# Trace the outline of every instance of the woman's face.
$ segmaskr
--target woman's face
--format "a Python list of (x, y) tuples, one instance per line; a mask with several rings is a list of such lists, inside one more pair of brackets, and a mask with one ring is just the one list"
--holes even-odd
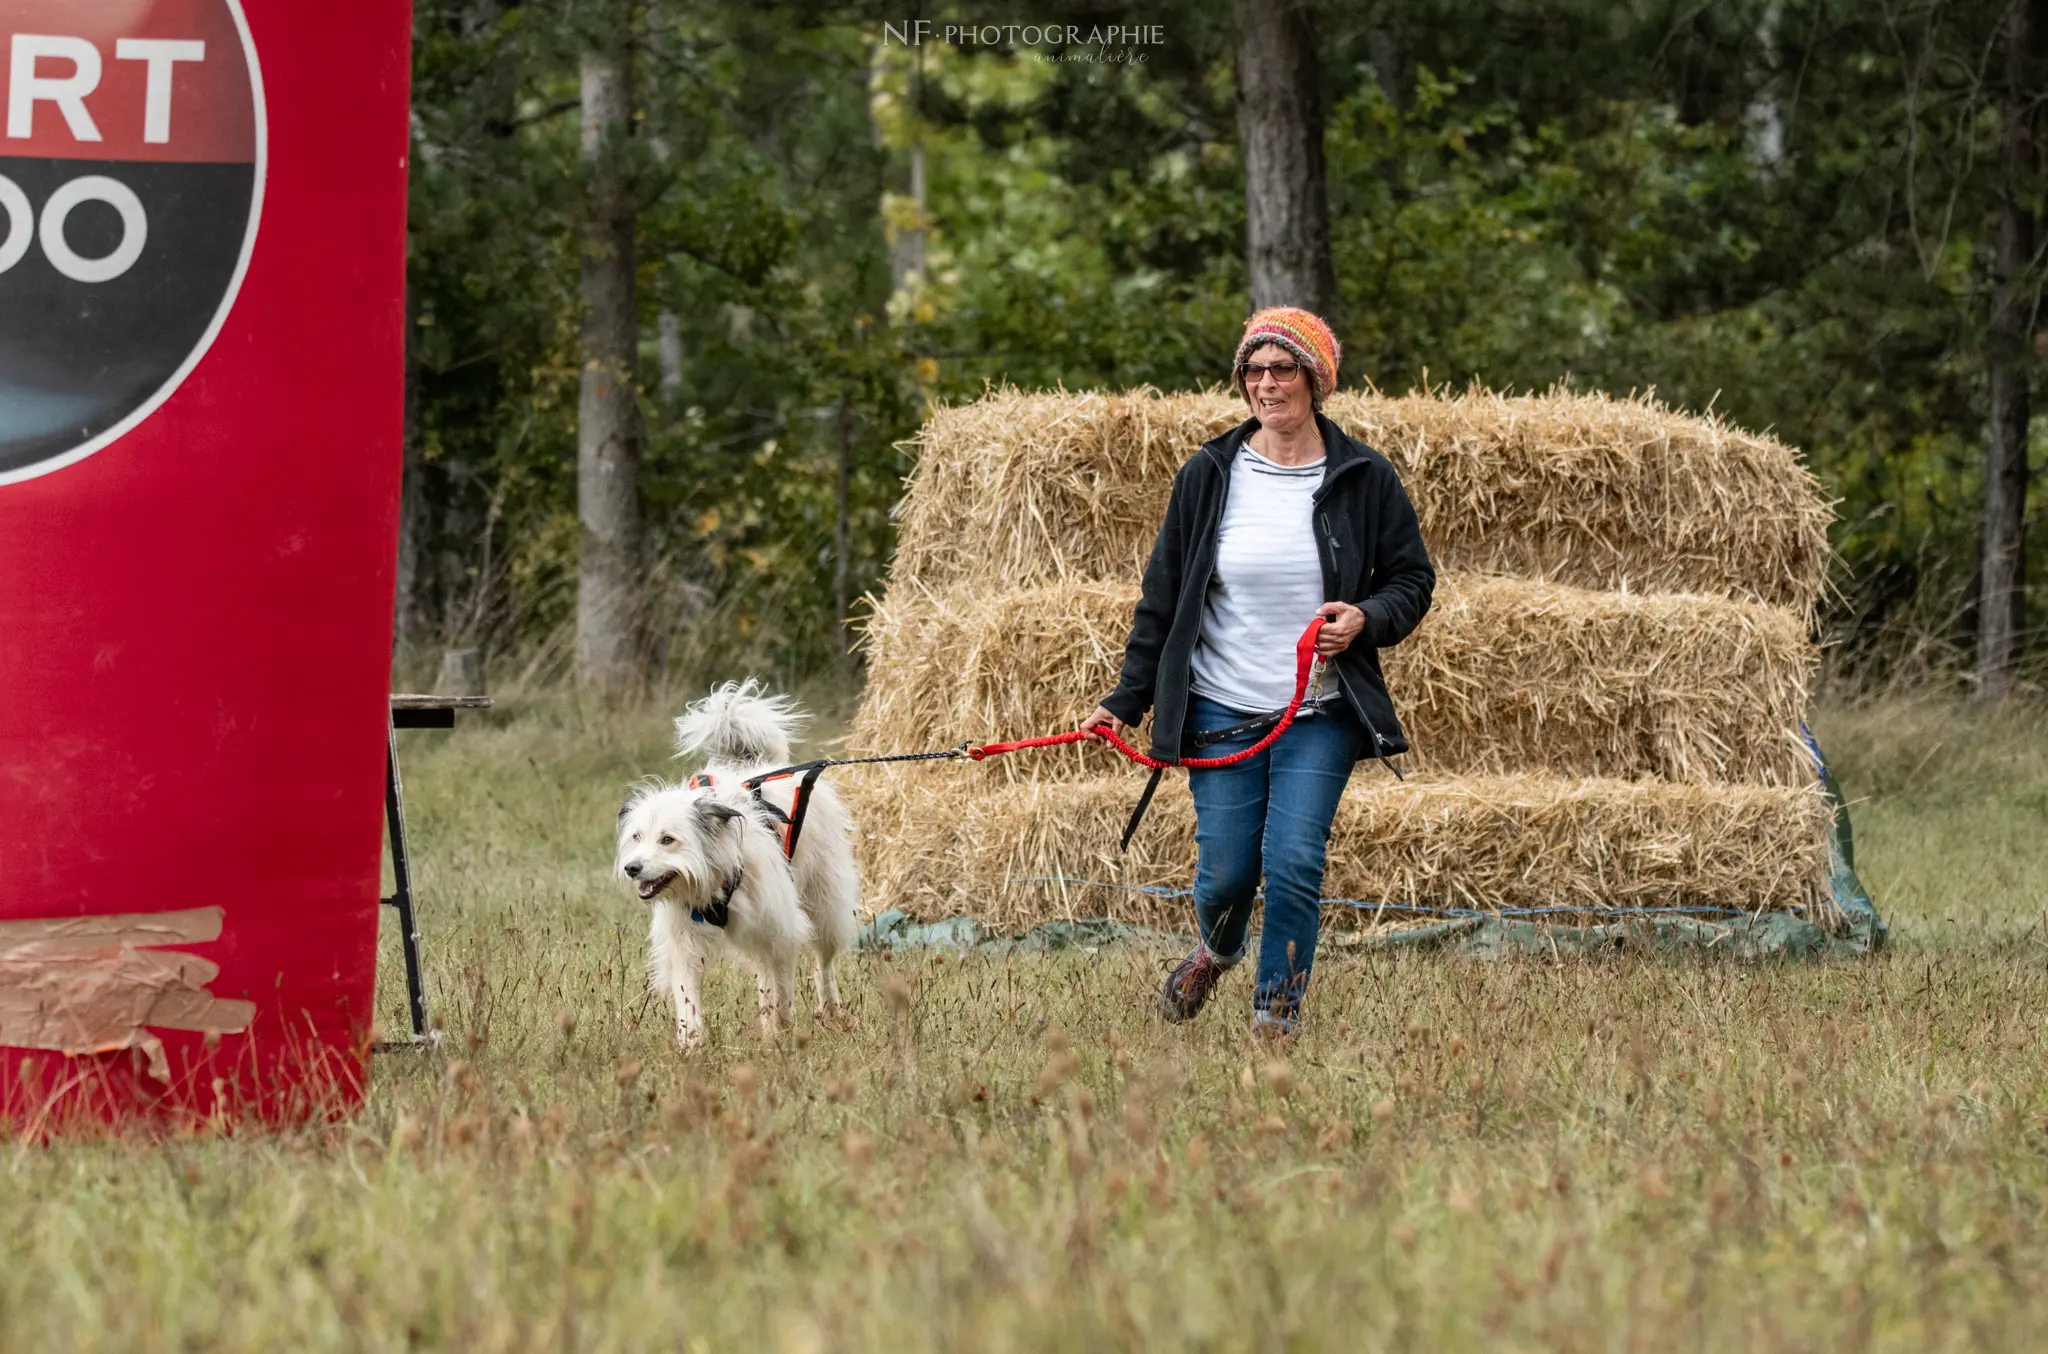
[[(1286, 433), (1313, 421), (1312, 383), (1309, 374), (1286, 349), (1277, 344), (1267, 343), (1253, 350), (1246, 359), (1245, 390), (1252, 412), (1264, 427), (1279, 433)], [(1284, 382), (1272, 371), (1263, 368), (1293, 368), (1292, 378)]]

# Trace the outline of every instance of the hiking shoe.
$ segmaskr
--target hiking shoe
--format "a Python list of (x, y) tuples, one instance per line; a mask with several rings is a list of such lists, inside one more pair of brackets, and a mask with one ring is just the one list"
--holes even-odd
[(1170, 1022), (1179, 1023), (1193, 1020), (1208, 1000), (1225, 970), (1203, 944), (1199, 946), (1173, 969), (1167, 977), (1160, 993), (1160, 1006), (1164, 1018)]
[(1263, 1008), (1254, 1009), (1250, 1032), (1255, 1039), (1268, 1042), (1290, 1039), (1298, 1035), (1300, 1031), (1299, 1015)]

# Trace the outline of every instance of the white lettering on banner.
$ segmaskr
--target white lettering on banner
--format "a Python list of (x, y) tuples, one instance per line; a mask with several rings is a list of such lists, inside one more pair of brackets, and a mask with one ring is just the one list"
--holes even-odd
[(116, 44), (116, 58), (125, 61), (147, 62), (144, 142), (152, 144), (166, 144), (170, 139), (173, 65), (178, 62), (204, 62), (206, 46), (203, 41), (122, 38)]
[[(88, 175), (70, 181), (52, 193), (41, 214), (39, 230), (33, 206), (18, 184), (0, 175), (0, 210), (8, 219), (8, 230), (0, 246), (0, 276), (8, 272), (27, 255), (32, 238), (39, 238), (45, 255), (54, 269), (72, 281), (91, 284), (113, 281), (131, 269), (143, 254), (148, 238), (147, 214), (138, 196), (121, 182), (102, 175)], [(124, 227), (120, 243), (111, 253), (100, 259), (87, 259), (72, 249), (64, 233), (72, 210), (85, 202), (100, 202), (114, 208)]]
[(0, 175), (0, 210), (4, 210), (10, 224), (4, 242), (0, 242), (0, 274), (4, 274), (16, 265), (26, 255), (35, 232), (35, 218), (33, 208), (25, 193), (8, 178)]
[[(48, 198), (38, 219), (32, 203), (16, 182), (0, 175), (0, 213), (6, 217), (6, 233), (0, 240), (0, 275), (19, 265), (37, 239), (53, 269), (72, 281), (91, 284), (109, 282), (127, 273), (141, 257), (148, 239), (148, 215), (138, 196), (127, 185), (104, 175), (87, 175), (63, 185)], [(87, 39), (60, 35), (19, 33), (12, 35), (8, 66), (6, 137), (17, 140), (33, 138), (37, 103), (54, 103), (75, 141), (99, 142), (104, 139), (84, 101), (100, 87), (104, 67), (100, 49)], [(143, 143), (167, 145), (171, 138), (175, 66), (206, 60), (206, 42), (197, 40), (121, 38), (115, 43), (115, 59), (144, 64)], [(85, 258), (72, 248), (65, 232), (73, 209), (90, 201), (112, 206), (123, 224), (120, 244), (102, 259)], [(38, 64), (46, 60), (71, 63), (69, 74), (52, 75)]]
[[(30, 139), (34, 134), (35, 105), (39, 102), (55, 103), (75, 141), (98, 142), (104, 138), (84, 102), (102, 82), (103, 60), (99, 49), (87, 39), (55, 35), (17, 34), (13, 36), (9, 66), (6, 136), (11, 139)], [(115, 44), (115, 59), (145, 64), (144, 144), (167, 144), (171, 139), (174, 69), (178, 63), (202, 63), (206, 57), (206, 42), (197, 40), (121, 38)], [(73, 70), (62, 76), (38, 73), (38, 61), (44, 58), (71, 61)]]
[[(147, 217), (141, 202), (134, 192), (116, 180), (101, 175), (88, 175), (68, 182), (51, 195), (42, 213), (39, 237), (44, 253), (54, 268), (71, 280), (83, 283), (104, 283), (123, 275), (139, 260), (147, 241)], [(113, 252), (99, 260), (87, 260), (73, 251), (63, 233), (72, 208), (91, 200), (114, 206), (123, 224), (122, 241)]]
[[(34, 105), (40, 101), (55, 102), (75, 141), (96, 142), (103, 140), (83, 101), (99, 84), (103, 66), (99, 50), (88, 40), (72, 37), (18, 33), (12, 39), (7, 124), (8, 139), (29, 139), (33, 134)], [(44, 56), (72, 61), (73, 73), (62, 77), (37, 75), (37, 61)]]

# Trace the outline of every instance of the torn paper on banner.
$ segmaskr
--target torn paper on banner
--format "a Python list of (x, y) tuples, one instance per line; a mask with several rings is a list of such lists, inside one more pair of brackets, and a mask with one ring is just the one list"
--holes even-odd
[(256, 1011), (252, 1001), (217, 998), (205, 989), (219, 974), (218, 965), (202, 957), (163, 948), (218, 940), (223, 928), (224, 909), (211, 907), (172, 912), (0, 921), (0, 1046), (78, 1055), (141, 1049), (153, 1079), (168, 1084), (170, 1075), (165, 1049), (152, 1028), (228, 1035), (246, 1030)]

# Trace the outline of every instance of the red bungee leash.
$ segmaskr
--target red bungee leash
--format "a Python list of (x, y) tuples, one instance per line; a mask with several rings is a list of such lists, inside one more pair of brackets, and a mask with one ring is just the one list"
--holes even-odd
[(965, 748), (966, 756), (976, 761), (1020, 750), (1071, 744), (1098, 738), (1106, 742), (1131, 761), (1156, 771), (1174, 767), (1193, 769), (1219, 769), (1238, 764), (1269, 748), (1290, 726), (1305, 697), (1316, 658), (1316, 639), (1327, 618), (1320, 616), (1313, 618), (1295, 645), (1297, 666), (1294, 694), (1275, 726), (1259, 741), (1240, 751), (1219, 757), (1160, 760), (1140, 752), (1108, 728), (1089, 733), (1077, 730), (1055, 735), (1015, 741), (983, 744)]
[[(1220, 769), (1240, 763), (1271, 747), (1291, 725), (1309, 689), (1316, 661), (1315, 644), (1326, 618), (1319, 616), (1312, 619), (1296, 644), (1296, 678), (1293, 697), (1269, 732), (1248, 748), (1223, 756), (1160, 760), (1140, 752), (1113, 731), (1104, 729), (1092, 734), (1076, 730), (1052, 736), (977, 745), (967, 743), (937, 751), (840, 759), (824, 759), (762, 772), (742, 782), (767, 811), (787, 824), (784, 840), (785, 851), (792, 858), (802, 827), (811, 787), (823, 770), (834, 766), (969, 758), (978, 762), (994, 756), (1027, 749), (1065, 745), (1099, 738), (1128, 759), (1154, 771), (1125, 828), (1121, 845), (1126, 849), (1150, 803), (1162, 772), (1167, 768)], [(787, 815), (760, 795), (760, 787), (767, 781), (802, 776)], [(712, 784), (709, 776), (695, 776), (690, 781), (692, 788)]]

